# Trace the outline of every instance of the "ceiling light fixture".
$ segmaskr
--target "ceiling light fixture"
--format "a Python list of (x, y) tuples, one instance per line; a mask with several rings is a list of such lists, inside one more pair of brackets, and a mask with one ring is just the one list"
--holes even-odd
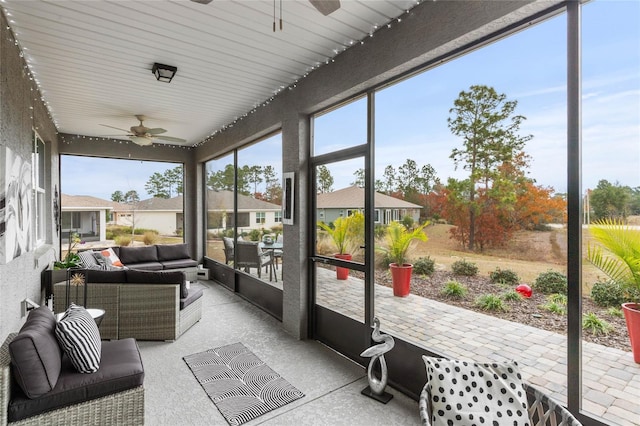
[(155, 76), (157, 80), (163, 82), (170, 83), (172, 79), (175, 75), (177, 71), (177, 67), (173, 66), (156, 63), (153, 64), (152, 72)]

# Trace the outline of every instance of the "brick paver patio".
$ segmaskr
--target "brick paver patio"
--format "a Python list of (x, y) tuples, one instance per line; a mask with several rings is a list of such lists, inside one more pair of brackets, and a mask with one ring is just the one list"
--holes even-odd
[[(514, 359), (519, 363), (525, 379), (529, 382), (544, 388), (557, 400), (566, 403), (567, 397), (566, 352), (566, 336), (463, 309), (414, 295), (403, 298), (393, 297), (391, 288), (375, 285), (375, 309), (383, 330), (409, 341), (435, 348), (450, 357), (472, 359), (482, 362)], [(583, 342), (583, 409), (615, 424), (626, 425), (640, 425), (640, 364), (634, 363), (631, 353), (588, 342)], [(336, 280), (334, 271), (317, 267), (318, 282), (317, 303), (360, 321), (364, 318), (364, 284), (362, 280), (352, 277), (345, 281)]]

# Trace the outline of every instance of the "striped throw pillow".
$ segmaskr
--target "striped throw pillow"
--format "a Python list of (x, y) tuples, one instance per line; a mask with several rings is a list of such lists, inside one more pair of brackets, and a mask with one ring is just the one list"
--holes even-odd
[(90, 269), (98, 269), (99, 267), (98, 263), (95, 258), (92, 251), (88, 251), (78, 252), (77, 254), (79, 257), (81, 261), (81, 265), (83, 268)]
[(99, 331), (94, 319), (91, 316), (83, 307), (71, 304), (59, 322), (56, 327), (56, 336), (63, 349), (78, 372), (83, 373), (92, 373), (98, 371), (100, 365), (101, 353), (101, 340)]

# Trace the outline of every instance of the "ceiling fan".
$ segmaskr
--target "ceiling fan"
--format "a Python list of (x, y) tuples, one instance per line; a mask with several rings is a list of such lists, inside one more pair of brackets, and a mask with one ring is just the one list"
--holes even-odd
[(172, 142), (182, 143), (187, 141), (184, 139), (160, 135), (167, 132), (165, 129), (159, 128), (149, 128), (143, 125), (143, 121), (147, 118), (143, 115), (134, 115), (139, 120), (140, 124), (139, 125), (130, 127), (130, 130), (123, 129), (107, 125), (101, 124), (102, 126), (122, 131), (128, 133), (125, 135), (104, 135), (107, 136), (128, 136), (132, 142), (142, 146), (147, 146), (152, 144), (154, 139)]
[[(340, 0), (307, 0), (320, 12), (326, 16), (332, 13), (340, 8)], [(191, 0), (191, 1), (203, 4), (208, 4), (213, 0)]]

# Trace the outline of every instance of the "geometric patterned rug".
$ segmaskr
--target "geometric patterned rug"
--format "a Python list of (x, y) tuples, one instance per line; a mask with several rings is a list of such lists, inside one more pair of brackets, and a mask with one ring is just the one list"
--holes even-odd
[(256, 356), (240, 342), (186, 356), (183, 358), (202, 387), (224, 417), (231, 426), (239, 425), (305, 396), (302, 392), (295, 388)]

